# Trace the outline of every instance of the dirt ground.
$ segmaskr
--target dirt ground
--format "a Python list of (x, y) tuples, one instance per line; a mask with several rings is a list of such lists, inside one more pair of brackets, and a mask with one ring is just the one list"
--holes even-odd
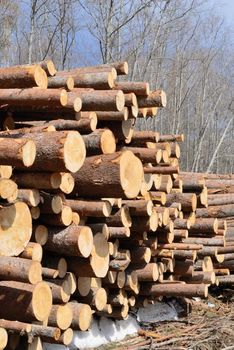
[(178, 321), (167, 322), (163, 322), (151, 325), (143, 325), (138, 334), (127, 338), (123, 341), (118, 343), (112, 343), (100, 348), (102, 350), (111, 350), (115, 349), (122, 350), (142, 350), (146, 349), (171, 350), (234, 350), (234, 290), (227, 289), (224, 291), (220, 289), (217, 294), (217, 291), (206, 300), (194, 300), (185, 306), (184, 309), (186, 316), (180, 317)]

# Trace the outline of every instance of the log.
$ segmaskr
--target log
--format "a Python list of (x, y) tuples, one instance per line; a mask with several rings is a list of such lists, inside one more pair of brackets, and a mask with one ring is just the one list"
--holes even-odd
[(29, 172), (25, 173), (17, 172), (13, 175), (12, 179), (17, 183), (19, 187), (24, 188), (47, 190), (59, 189), (61, 187), (62, 179), (62, 173), (48, 173), (44, 172), (39, 173)]
[(128, 108), (124, 107), (122, 111), (117, 112), (109, 111), (96, 111), (96, 113), (98, 121), (125, 121), (129, 118), (129, 112)]
[(107, 68), (111, 67), (115, 69), (117, 73), (117, 75), (127, 75), (128, 73), (128, 63), (125, 61), (117, 61), (115, 62), (111, 62), (106, 64), (100, 65), (97, 67), (103, 68)]
[(129, 211), (128, 206), (124, 205), (121, 208), (116, 210), (112, 209), (112, 214), (108, 216), (105, 220), (105, 221), (108, 226), (115, 227), (131, 227), (132, 223), (132, 222)]
[(152, 92), (147, 96), (138, 96), (137, 101), (138, 101), (138, 105), (140, 108), (151, 107), (166, 107), (167, 100), (166, 99), (166, 95), (164, 91), (162, 90), (156, 90)]
[(108, 226), (109, 231), (109, 235), (110, 239), (115, 239), (115, 238), (119, 239), (119, 238), (123, 239), (121, 238), (126, 238), (130, 237), (130, 233), (131, 233), (129, 228), (127, 227), (112, 227)]
[[(85, 331), (89, 329), (92, 321), (92, 310), (90, 306), (91, 305), (79, 303), (73, 301), (69, 303), (69, 307), (71, 308), (73, 316), (71, 326), (73, 330), (78, 330)], [(101, 294), (99, 290), (99, 292), (99, 307), (100, 309), (100, 304)]]
[(42, 268), (40, 263), (38, 262), (22, 258), (12, 257), (7, 257), (1, 256), (0, 259), (0, 276), (1, 280), (9, 280), (23, 282), (27, 283), (36, 284), (41, 281), (42, 281)]
[(41, 262), (42, 258), (42, 247), (39, 243), (29, 242), (23, 251), (20, 255), (21, 258), (25, 259), (29, 259), (33, 261)]
[[(54, 64), (52, 60), (42, 60), (44, 61), (36, 62), (34, 65), (38, 65), (39, 66), (43, 69), (44, 69), (48, 76), (53, 76), (55, 75), (57, 71)], [(19, 67), (24, 67), (28, 68), (33, 65), (29, 64), (25, 64), (27, 65), (19, 66), (17, 67), (21, 68)]]
[(53, 305), (48, 319), (48, 325), (51, 326), (60, 328), (61, 330), (65, 330), (70, 327), (71, 324), (74, 317), (74, 314), (72, 308), (72, 303), (67, 303), (69, 304), (59, 305)]
[(99, 129), (88, 135), (84, 135), (83, 138), (85, 145), (86, 151), (88, 156), (102, 153), (105, 154), (110, 154), (115, 152), (116, 150), (116, 143), (114, 135), (109, 129)]
[(94, 235), (94, 245), (89, 259), (77, 258), (71, 257), (67, 258), (67, 260), (69, 271), (73, 272), (77, 277), (98, 277), (103, 278), (107, 273), (109, 265), (109, 248), (108, 243), (105, 237), (102, 233), (98, 233)]
[(12, 202), (16, 200), (18, 193), (18, 187), (16, 183), (10, 179), (0, 179), (0, 198), (9, 202)]
[(12, 166), (8, 166), (0, 165), (0, 178), (10, 179), (12, 175)]
[(0, 89), (0, 104), (9, 104), (13, 106), (24, 106), (24, 107), (28, 106), (32, 107), (33, 106), (39, 106), (43, 107), (48, 105), (53, 107), (60, 106), (66, 106), (68, 98), (66, 90), (54, 89), (42, 89), (38, 88), (18, 89)]
[(179, 173), (179, 167), (177, 166), (147, 166), (149, 167), (144, 167), (144, 173), (147, 174), (147, 173), (156, 174), (168, 175), (175, 174)]
[(43, 263), (42, 265), (51, 269), (54, 269), (58, 271), (59, 273), (59, 278), (63, 278), (66, 276), (67, 272), (67, 263), (65, 259), (55, 255), (49, 254), (51, 255), (44, 255), (43, 259)]
[(95, 201), (75, 200), (66, 200), (65, 203), (68, 206), (75, 212), (77, 212), (82, 216), (102, 217), (106, 217), (110, 216), (112, 208), (111, 204), (107, 201), (101, 200), (103, 201)]
[(34, 225), (33, 228), (31, 240), (42, 246), (45, 244), (48, 238), (48, 230), (46, 226), (42, 225)]
[(48, 339), (56, 341), (60, 338), (61, 334), (61, 333), (60, 329), (56, 327), (53, 327), (41, 325), (32, 324), (32, 329), (29, 335), (29, 340), (31, 336), (33, 338), (39, 336), (41, 340), (49, 341), (48, 340)]
[(159, 133), (152, 131), (135, 131), (134, 129), (134, 132), (132, 136), (132, 144), (133, 144), (139, 147), (139, 146), (146, 145), (147, 142), (158, 142), (159, 134)]
[(28, 139), (14, 138), (10, 138), (12, 139), (1, 137), (0, 140), (0, 161), (2, 165), (12, 165), (14, 166), (23, 168), (32, 166), (35, 160), (36, 156), (36, 146), (34, 142), (34, 141)]
[(77, 256), (86, 258), (90, 256), (93, 246), (93, 237), (92, 232), (90, 228), (86, 226), (78, 226), (73, 224), (62, 230), (60, 227), (50, 227), (49, 232), (48, 239), (44, 246), (44, 249), (50, 251), (55, 252), (55, 253), (59, 251), (60, 254), (64, 254), (66, 256)]
[(71, 294), (71, 287), (69, 283), (66, 279), (47, 279), (46, 283), (47, 283), (51, 291), (53, 300), (53, 304), (61, 304), (66, 303), (69, 301)]
[(0, 87), (1, 89), (24, 88), (37, 86), (42, 89), (47, 89), (48, 81), (46, 73), (39, 65), (33, 65), (29, 67), (4, 67), (0, 68)]
[(196, 297), (206, 298), (208, 295), (208, 286), (204, 284), (195, 284), (172, 283), (168, 284), (148, 284), (141, 287), (143, 287), (140, 292), (141, 295), (153, 295), (154, 297), (161, 296), (176, 296), (193, 297), (198, 296)]
[(124, 147), (124, 149), (131, 151), (144, 163), (149, 163), (156, 164), (157, 162), (157, 150), (153, 149), (146, 148), (142, 147)]
[(72, 76), (62, 76), (56, 75), (52, 77), (49, 77), (48, 80), (48, 88), (64, 88), (68, 90), (72, 90), (73, 89), (75, 84), (74, 85), (74, 80)]
[[(197, 199), (195, 194), (193, 192), (192, 194), (188, 193), (175, 193), (173, 194), (167, 194), (166, 199), (167, 197), (167, 205), (177, 202), (181, 203), (183, 212), (184, 211), (187, 212), (195, 211), (196, 209), (197, 203)], [(200, 210), (199, 208), (198, 211)]]
[[(113, 197), (118, 198), (123, 197), (132, 198), (136, 197), (140, 190), (143, 174), (142, 164), (138, 158), (128, 151), (118, 152), (108, 155), (95, 156), (87, 158), (86, 159), (80, 171), (74, 174), (75, 186), (73, 193), (74, 194), (78, 192), (80, 196), (89, 197)], [(100, 177), (102, 180), (100, 183)]]
[(41, 213), (48, 214), (60, 214), (63, 208), (63, 202), (65, 199), (65, 198), (62, 194), (56, 195), (52, 195), (45, 192), (41, 192), (40, 194), (41, 198), (41, 202), (39, 206), (40, 210)]
[(89, 305), (95, 310), (102, 311), (105, 306), (107, 303), (107, 294), (105, 289), (104, 288), (92, 287), (88, 295), (84, 297), (81, 297), (79, 298), (81, 302)]
[[(82, 111), (114, 111), (119, 112), (123, 110), (125, 101), (123, 92), (120, 90), (113, 91), (109, 90), (105, 90), (99, 91), (98, 90), (92, 91), (82, 91), (74, 89), (72, 91), (67, 94), (71, 96), (80, 97), (82, 100)], [(0, 100), (1, 102), (1, 97)]]
[[(78, 120), (66, 120), (62, 119), (52, 120), (48, 122), (48, 125), (53, 125), (56, 129), (56, 131), (67, 130), (74, 130), (79, 132), (83, 134), (89, 133), (95, 131), (97, 124), (97, 117), (95, 113), (96, 112), (90, 112), (87, 116), (87, 118), (81, 118)], [(81, 113), (85, 113), (87, 112), (83, 112)], [(79, 118), (78, 115), (77, 118)]]
[(123, 81), (125, 82), (115, 82), (115, 84), (114, 89), (121, 90), (125, 93), (133, 93), (138, 96), (148, 96), (150, 93), (150, 88), (148, 83), (142, 82), (127, 82)]
[[(31, 168), (32, 171), (43, 171), (45, 168), (48, 171), (68, 171), (75, 172), (79, 170), (83, 164), (86, 154), (84, 141), (79, 133), (75, 131), (53, 131), (48, 133), (34, 133), (24, 134), (23, 138), (29, 139), (35, 142), (36, 148), (37, 149), (36, 154), (35, 160)], [(50, 160), (53, 159), (53, 162)]]
[(133, 271), (132, 270), (136, 272), (138, 280), (141, 282), (150, 282), (157, 281), (159, 272), (158, 269), (158, 267), (156, 263), (147, 263), (144, 267), (140, 268), (136, 265), (131, 265), (131, 267), (127, 269), (131, 271)]
[(190, 231), (191, 235), (202, 232), (203, 233), (216, 234), (218, 231), (218, 220), (216, 217), (215, 219), (211, 218), (197, 218), (194, 224), (193, 223), (189, 229), (189, 233)]
[[(93, 88), (97, 90), (105, 90), (112, 89), (114, 85), (114, 80), (113, 75), (111, 71), (99, 71), (95, 72), (87, 72), (75, 74), (70, 75), (73, 77), (74, 82), (74, 86), (77, 88)], [(60, 75), (60, 71), (56, 74)]]
[(129, 212), (131, 216), (151, 216), (152, 214), (153, 209), (153, 205), (152, 201), (148, 200), (124, 200), (121, 202), (129, 208)]
[[(25, 322), (38, 321), (44, 321), (48, 318), (52, 305), (52, 297), (50, 289), (46, 282), (40, 282), (35, 285), (28, 284), (20, 282), (10, 281), (0, 281), (0, 291), (2, 296), (4, 296), (0, 301), (1, 308), (0, 309), (0, 318), (6, 318), (10, 320), (17, 320)], [(8, 306), (6, 309), (6, 305)]]
[(101, 128), (107, 128), (111, 130), (115, 137), (116, 141), (117, 144), (126, 143), (130, 143), (131, 141), (132, 136), (133, 132), (133, 128), (135, 120), (131, 118), (127, 119), (129, 120), (125, 120), (120, 123), (121, 122), (112, 121), (106, 122), (108, 121), (99, 121), (98, 123), (98, 127)]
[(212, 217), (215, 218), (224, 218), (232, 216), (234, 216), (234, 207), (232, 204), (228, 204), (226, 205), (222, 205), (210, 206), (207, 208), (200, 208), (196, 210), (196, 215), (199, 219), (199, 217), (206, 218)]
[(7, 331), (22, 335), (27, 335), (31, 332), (32, 328), (32, 326), (31, 324), (17, 321), (11, 321), (3, 319), (0, 319), (0, 327), (5, 329)]
[(147, 231), (145, 232), (151, 231), (155, 232), (157, 230), (158, 226), (158, 215), (153, 209), (151, 216), (149, 217), (135, 217), (132, 223), (131, 230), (132, 236), (134, 236), (134, 232), (142, 232)]
[(28, 243), (30, 239), (32, 232), (32, 220), (31, 215), (29, 209), (25, 203), (21, 202), (16, 203), (6, 207), (1, 207), (0, 212), (0, 220), (1, 224), (0, 229), (0, 256), (10, 256), (19, 255), (24, 249)]
[[(36, 189), (20, 189), (18, 190), (17, 199), (18, 199), (24, 202), (29, 206), (31, 207), (35, 207), (39, 204), (41, 199), (40, 198), (40, 194), (38, 190)], [(0, 183), (1, 185), (1, 181)]]
[(59, 272), (58, 270), (45, 267), (42, 267), (42, 275), (44, 279), (54, 279), (58, 277), (59, 276)]
[(62, 210), (59, 214), (44, 214), (40, 216), (40, 218), (41, 222), (47, 225), (64, 226), (69, 226), (72, 222), (72, 211), (70, 207), (66, 206), (64, 206)]

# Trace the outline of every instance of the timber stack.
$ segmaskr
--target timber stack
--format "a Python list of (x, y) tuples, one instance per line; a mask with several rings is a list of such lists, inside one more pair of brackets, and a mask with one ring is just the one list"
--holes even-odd
[[(42, 349), (41, 341), (67, 345), (71, 342), (75, 330), (86, 331), (90, 326), (93, 317), (105, 316), (120, 319), (126, 319), (130, 309), (145, 306), (165, 296), (206, 297), (209, 285), (217, 283), (219, 278), (230, 266), (223, 249), (229, 248), (224, 238), (227, 228), (227, 217), (232, 228), (231, 208), (225, 218), (214, 209), (208, 179), (179, 173), (180, 144), (183, 140), (183, 135), (162, 135), (153, 131), (138, 131), (134, 126), (137, 118), (155, 117), (158, 109), (166, 106), (166, 96), (163, 90), (150, 91), (149, 83), (120, 81), (119, 76), (128, 74), (128, 66), (126, 62), (79, 68), (68, 71), (56, 71), (52, 61), (44, 61), (31, 65), (0, 68), (0, 108), (1, 122), (0, 143), (0, 195), (1, 199), (0, 272), (0, 348)], [(231, 228), (228, 235), (232, 242)], [(223, 193), (219, 199), (225, 201)]]

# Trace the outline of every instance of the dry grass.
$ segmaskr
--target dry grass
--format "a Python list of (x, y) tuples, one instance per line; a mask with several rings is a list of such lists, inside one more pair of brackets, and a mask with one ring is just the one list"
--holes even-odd
[[(177, 321), (169, 322), (163, 322), (155, 324), (142, 328), (138, 335), (129, 337), (122, 342), (102, 347), (102, 349), (135, 350), (157, 349), (162, 350), (234, 350), (234, 303), (232, 303), (231, 298), (215, 297), (209, 296), (209, 299), (205, 301), (191, 301), (192, 311), (185, 317), (181, 318)], [(216, 306), (210, 307), (211, 304)]]

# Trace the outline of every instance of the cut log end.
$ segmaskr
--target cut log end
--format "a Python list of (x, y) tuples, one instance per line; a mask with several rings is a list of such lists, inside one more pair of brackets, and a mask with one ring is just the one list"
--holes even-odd
[(103, 154), (107, 154), (114, 153), (116, 150), (116, 143), (114, 135), (110, 130), (106, 130), (102, 133), (101, 140), (101, 149)]
[(19, 255), (24, 249), (28, 243), (31, 237), (32, 229), (32, 220), (29, 208), (24, 202), (18, 202), (0, 210), (0, 220), (1, 224), (0, 229), (0, 255), (5, 256), (10, 256)]
[(47, 319), (50, 313), (52, 306), (52, 294), (50, 289), (46, 282), (39, 282), (35, 287), (33, 293), (32, 304), (32, 308), (35, 316), (38, 321), (43, 321)]
[(72, 131), (68, 133), (64, 146), (64, 160), (66, 169), (74, 173), (80, 169), (84, 162), (86, 154), (85, 145), (83, 139), (79, 133), (74, 131)]
[(60, 93), (60, 102), (62, 106), (66, 106), (68, 101), (68, 96), (66, 90), (62, 89)]
[(7, 331), (3, 328), (1, 326), (0, 331), (0, 349), (4, 349), (7, 345), (8, 341), (8, 335)]
[(35, 143), (31, 140), (28, 140), (22, 147), (21, 152), (22, 150), (22, 156), (23, 164), (27, 167), (29, 167), (34, 163), (36, 155), (36, 147)]
[(120, 179), (122, 187), (127, 198), (133, 198), (137, 196), (141, 188), (143, 177), (143, 167), (141, 162), (133, 153), (129, 151), (126, 151), (122, 153), (122, 154), (120, 162)]
[(81, 98), (77, 97), (74, 101), (74, 108), (75, 112), (80, 112), (80, 111), (82, 107), (82, 102)]
[(119, 90), (116, 95), (116, 107), (118, 112), (119, 110), (119, 112), (123, 110), (124, 109), (125, 101), (124, 93), (120, 90)]
[(37, 283), (42, 281), (42, 271), (41, 264), (39, 262), (33, 261), (29, 269), (28, 276), (29, 282), (32, 284), (37, 284)]
[(91, 253), (93, 246), (93, 237), (92, 232), (90, 228), (86, 226), (84, 226), (80, 231), (78, 239), (78, 244), (79, 250), (82, 256), (85, 258), (89, 257)]
[(44, 89), (46, 89), (48, 85), (48, 80), (46, 72), (39, 66), (38, 65), (35, 69), (34, 73), (34, 77), (36, 85), (41, 88)]

